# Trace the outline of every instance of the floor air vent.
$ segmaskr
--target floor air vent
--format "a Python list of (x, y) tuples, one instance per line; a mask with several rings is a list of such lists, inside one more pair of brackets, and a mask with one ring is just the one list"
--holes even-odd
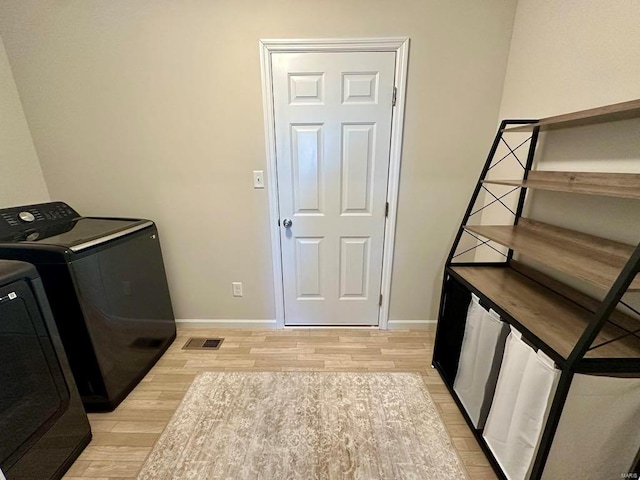
[(224, 339), (197, 338), (190, 338), (182, 348), (188, 350), (215, 350), (219, 349)]

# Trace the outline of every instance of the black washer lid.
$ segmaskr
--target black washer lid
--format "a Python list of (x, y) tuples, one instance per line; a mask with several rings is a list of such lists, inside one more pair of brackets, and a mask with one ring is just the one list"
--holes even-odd
[(22, 237), (18, 241), (25, 243), (42, 244), (59, 246), (70, 248), (112, 235), (145, 222), (138, 220), (84, 217), (82, 217), (66, 223), (56, 225), (55, 228), (36, 229), (24, 232)]
[(73, 249), (77, 246), (87, 244), (102, 238), (109, 237), (126, 230), (143, 228), (152, 222), (135, 219), (87, 217), (82, 217), (74, 210), (63, 202), (51, 202), (43, 204), (13, 207), (0, 210), (0, 242), (7, 243), (19, 243), (45, 245), (51, 245)]

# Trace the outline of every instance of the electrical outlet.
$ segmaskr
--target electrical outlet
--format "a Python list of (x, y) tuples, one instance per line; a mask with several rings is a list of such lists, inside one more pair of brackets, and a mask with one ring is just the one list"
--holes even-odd
[(232, 286), (233, 296), (236, 297), (242, 297), (243, 295), (243, 287), (241, 282), (232, 282)]
[(264, 172), (262, 171), (253, 171), (254, 189), (264, 189)]

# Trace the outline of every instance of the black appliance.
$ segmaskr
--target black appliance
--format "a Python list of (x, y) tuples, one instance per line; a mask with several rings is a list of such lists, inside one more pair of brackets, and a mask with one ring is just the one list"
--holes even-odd
[(32, 265), (22, 262), (0, 260), (0, 468), (8, 480), (45, 480), (61, 478), (91, 439), (91, 430), (55, 325), (40, 278)]
[(144, 376), (175, 338), (176, 329), (156, 225), (150, 220), (91, 217), (82, 217), (63, 201), (0, 209), (0, 258), (22, 260), (35, 265), (42, 279), (75, 380), (87, 411), (112, 411)]

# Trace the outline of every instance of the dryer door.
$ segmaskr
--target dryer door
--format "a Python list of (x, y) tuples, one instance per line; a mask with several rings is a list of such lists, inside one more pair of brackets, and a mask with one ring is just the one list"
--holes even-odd
[(51, 426), (67, 409), (69, 401), (69, 392), (43, 319), (31, 290), (24, 280), (0, 287), (0, 469), (7, 471)]

